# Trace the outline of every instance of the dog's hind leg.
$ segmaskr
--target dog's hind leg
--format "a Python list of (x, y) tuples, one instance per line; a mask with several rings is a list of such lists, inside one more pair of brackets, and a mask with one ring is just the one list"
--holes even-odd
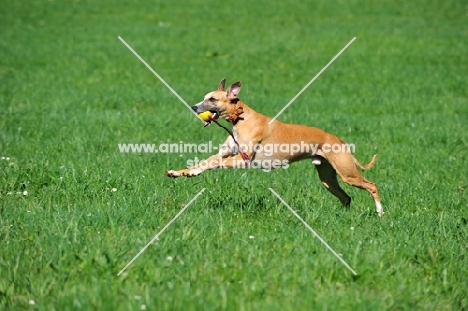
[(346, 177), (342, 177), (343, 181), (355, 187), (362, 188), (360, 189), (364, 189), (367, 191), (373, 196), (375, 203), (376, 209), (377, 214), (378, 212), (379, 217), (383, 217), (384, 216), (384, 212), (380, 201), (380, 198), (376, 184), (365, 179), (364, 177), (360, 176), (356, 178), (354, 177), (348, 177), (344, 176)]
[(365, 179), (360, 173), (356, 167), (353, 158), (350, 154), (344, 153), (339, 154), (339, 153), (334, 154), (330, 153), (327, 156), (333, 163), (336, 172), (341, 178), (344, 182), (352, 186), (363, 189), (367, 191), (371, 194), (375, 201), (376, 211), (381, 218), (384, 214), (382, 206), (380, 202), (380, 198), (376, 184)]
[(332, 166), (327, 160), (322, 157), (315, 155), (311, 162), (315, 165), (320, 179), (322, 183), (327, 189), (329, 191), (339, 199), (344, 206), (348, 208), (351, 202), (351, 198), (340, 186), (337, 179), (337, 174), (335, 170)]
[(349, 176), (341, 176), (340, 174), (340, 176), (344, 182), (348, 183), (350, 185), (363, 189), (367, 191), (373, 196), (375, 202), (376, 210), (377, 214), (378, 212), (379, 217), (383, 217), (384, 216), (384, 212), (381, 203), (380, 198), (376, 184), (367, 180), (361, 175), (351, 177)]

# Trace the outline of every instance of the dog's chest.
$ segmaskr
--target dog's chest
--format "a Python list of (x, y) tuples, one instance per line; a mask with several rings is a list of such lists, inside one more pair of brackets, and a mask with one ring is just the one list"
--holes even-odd
[(246, 145), (251, 144), (252, 144), (252, 137), (250, 137), (250, 132), (243, 129), (240, 130), (235, 127), (233, 127), (232, 131), (232, 135), (235, 141), (236, 141), (240, 144)]
[(233, 132), (233, 136), (236, 141), (239, 141), (239, 135), (238, 131), (236, 127), (233, 127), (232, 134)]

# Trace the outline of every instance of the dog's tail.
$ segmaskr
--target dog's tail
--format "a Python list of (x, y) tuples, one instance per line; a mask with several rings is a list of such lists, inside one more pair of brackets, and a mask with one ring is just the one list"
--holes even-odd
[(377, 155), (376, 153), (372, 158), (370, 162), (366, 165), (363, 165), (353, 156), (354, 161), (355, 165), (362, 169), (368, 169), (372, 168), (376, 161)]

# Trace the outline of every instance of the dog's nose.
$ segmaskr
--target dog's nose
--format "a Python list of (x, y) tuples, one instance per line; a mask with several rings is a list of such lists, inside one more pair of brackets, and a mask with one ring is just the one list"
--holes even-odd
[(196, 106), (198, 105), (195, 105), (191, 107), (192, 110), (196, 112), (197, 112), (198, 107)]

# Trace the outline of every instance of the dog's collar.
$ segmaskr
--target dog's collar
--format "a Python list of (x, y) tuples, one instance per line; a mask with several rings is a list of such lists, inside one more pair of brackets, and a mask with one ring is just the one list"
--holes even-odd
[(238, 99), (234, 99), (233, 101), (232, 99), (232, 103), (236, 105), (234, 111), (231, 115), (227, 120), (229, 122), (233, 123), (234, 125), (241, 119), (243, 119), (239, 116), (244, 113), (244, 103)]

